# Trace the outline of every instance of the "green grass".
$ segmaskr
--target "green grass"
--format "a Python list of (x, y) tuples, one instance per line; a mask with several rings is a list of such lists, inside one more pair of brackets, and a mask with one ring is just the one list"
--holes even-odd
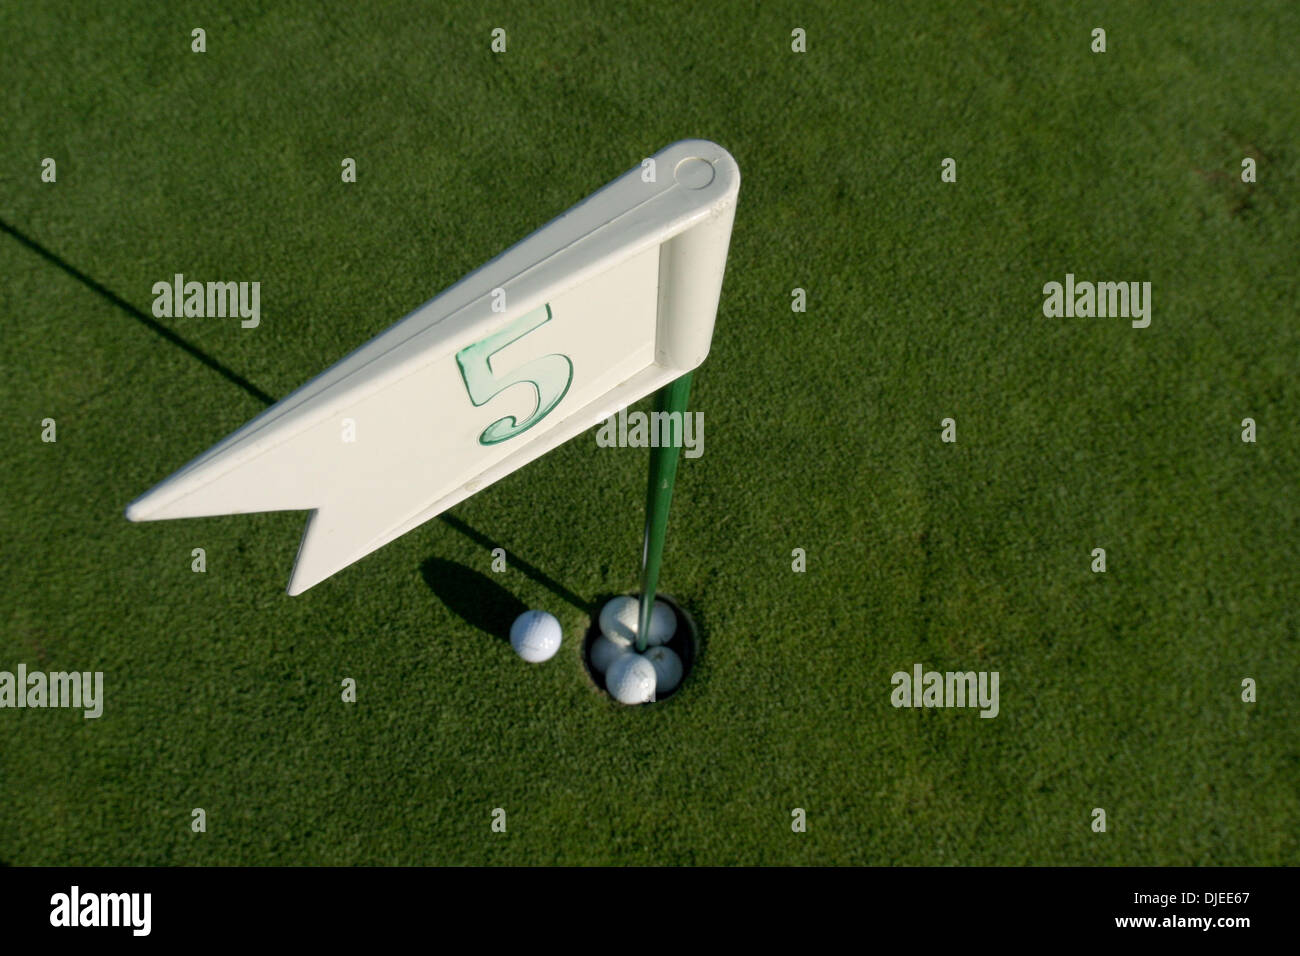
[[(21, 864), (556, 863), (1297, 864), (1300, 543), (1297, 282), (1300, 7), (1281, 2), (824, 4), (814, 11), (738, 2), (613, 9), (594, 3), (321, 10), (319, 3), (225, 4), (221, 12), (180, 16), (151, 3), (4, 5), (0, 151), (0, 397), (0, 669), (104, 670), (108, 704), (99, 721), (66, 711), (0, 710), (0, 863)], [(421, 572), (431, 558), (487, 573), (490, 550), (446, 521), (431, 522), (296, 599), (283, 594), (305, 516), (276, 514), (129, 525), (124, 504), (263, 409), (256, 396), (156, 333), (69, 270), (148, 313), (153, 282), (173, 275), (262, 281), (262, 327), (217, 319), (160, 320), (199, 352), (277, 398), (542, 223), (671, 141), (696, 135), (727, 146), (744, 177), (712, 355), (696, 374), (692, 405), (706, 414), (705, 456), (681, 466), (661, 586), (698, 615), (707, 643), (679, 697), (656, 708), (619, 709), (585, 683), (578, 646), (596, 596), (635, 588), (646, 453), (598, 448), (589, 433), (463, 503), (453, 514), (516, 560), (496, 581), (512, 600), (554, 611), (567, 629), (560, 656), (536, 669), (443, 600)], [(1001, 672), (1001, 715), (892, 709), (890, 675), (914, 665)], [(1065, 276), (1153, 282), (1153, 323), (1042, 317), (1042, 284)], [(492, 27), (508, 28), (508, 54), (487, 51)], [(358, 184), (338, 181), (342, 157), (358, 159)], [(38, 181), (43, 156), (58, 159), (58, 184)], [(809, 31), (807, 55), (788, 51), (793, 26)], [(192, 27), (208, 29), (208, 53), (188, 52)], [(1109, 52), (1088, 52), (1092, 27), (1107, 28)], [(1259, 422), (1257, 445), (1237, 440), (1244, 416)], [(940, 183), (942, 157), (958, 159), (958, 184)], [(1259, 183), (1240, 183), (1239, 163), (1257, 157)], [(808, 833), (790, 833), (792, 807), (807, 808)], [(190, 832), (190, 808), (207, 809), (208, 833)], [(58, 419), (58, 444), (38, 440), (44, 417)], [(190, 573), (192, 547), (207, 549), (209, 572)], [(790, 313), (793, 287), (808, 289), (808, 313)], [(1258, 703), (1240, 702), (1241, 678), (1258, 680)], [(938, 441), (946, 416), (958, 420), (958, 444)], [(508, 833), (489, 831), (492, 808), (508, 810)], [(344, 676), (359, 682), (356, 705), (339, 701)], [(1110, 570), (1091, 574), (1089, 551), (1101, 546)], [(1108, 833), (1090, 831), (1092, 808), (1107, 809)], [(794, 547), (808, 553), (806, 574), (789, 569)]]

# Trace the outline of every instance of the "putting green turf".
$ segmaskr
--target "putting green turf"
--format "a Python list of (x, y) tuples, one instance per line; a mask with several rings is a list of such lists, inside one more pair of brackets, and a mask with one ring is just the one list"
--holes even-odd
[[(1300, 6), (1284, 2), (1230, 3), (754, 5), (491, 4), (471, 9), (389, 4), (376, 11), (239, 3), (181, 16), (146, 2), (1, 6), (0, 319), (4, 325), (0, 462), (0, 669), (104, 671), (106, 712), (96, 721), (65, 710), (0, 710), (0, 864), (552, 863), (1297, 864), (1300, 539), (1297, 284)], [(545, 221), (671, 141), (715, 139), (735, 155), (744, 179), (712, 353), (696, 375), (691, 407), (705, 412), (705, 454), (680, 472), (661, 585), (699, 617), (706, 644), (679, 696), (655, 708), (620, 709), (587, 685), (578, 646), (598, 597), (635, 588), (646, 451), (600, 449), (589, 432), (296, 599), (283, 594), (306, 516), (286, 513), (129, 525), (125, 503), (295, 387)], [(160, 319), (188, 348), (147, 328), (152, 283), (174, 275), (263, 283), (259, 329), (227, 319)], [(1000, 672), (1000, 715), (891, 707), (891, 674), (925, 668)], [(1042, 316), (1042, 286), (1065, 277), (1152, 282), (1152, 322)], [(534, 668), (513, 657), (501, 624), (519, 604), (554, 611), (567, 635), (558, 658)], [(512, 570), (490, 575), (491, 546), (506, 548)], [(358, 183), (340, 183), (341, 158), (357, 159)], [(489, 53), (494, 26), (508, 29), (508, 52)], [(191, 28), (207, 29), (207, 53), (189, 52)], [(44, 156), (57, 158), (57, 184), (39, 182)], [(1258, 159), (1258, 183), (1240, 182), (1244, 156)], [(808, 30), (808, 53), (790, 52), (793, 27)], [(1107, 53), (1088, 50), (1094, 26), (1107, 29)], [(1258, 422), (1258, 443), (1239, 441), (1242, 418)], [(57, 419), (57, 444), (39, 441), (43, 418)], [(952, 416), (958, 443), (940, 443), (940, 419)], [(339, 701), (344, 677), (358, 681), (358, 703)], [(1090, 572), (1092, 548), (1107, 549), (1107, 573)], [(808, 312), (791, 313), (792, 288), (807, 289)], [(958, 183), (939, 181), (946, 156), (958, 160)], [(208, 573), (190, 572), (194, 547), (206, 548)], [(791, 572), (791, 549), (807, 549), (807, 573)], [(1258, 681), (1258, 702), (1240, 701), (1242, 678)], [(190, 832), (193, 807), (207, 810), (207, 833)], [(808, 811), (807, 833), (790, 832), (794, 807)], [(1107, 833), (1091, 832), (1092, 808), (1107, 810)], [(488, 827), (495, 807), (508, 811), (505, 835)]]

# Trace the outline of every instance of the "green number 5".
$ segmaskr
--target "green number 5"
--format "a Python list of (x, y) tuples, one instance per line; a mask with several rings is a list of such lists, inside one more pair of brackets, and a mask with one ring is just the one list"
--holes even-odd
[(573, 368), (569, 357), (559, 354), (549, 354), (530, 361), (506, 376), (497, 377), (491, 366), (491, 356), (552, 318), (550, 307), (545, 305), (526, 314), (491, 336), (457, 352), (456, 357), (469, 397), (475, 406), (482, 406), (512, 384), (527, 383), (536, 389), (537, 405), (533, 413), (520, 423), (514, 416), (506, 416), (492, 423), (478, 436), (482, 445), (493, 445), (517, 436), (539, 422), (555, 408), (565, 395), (572, 382)]

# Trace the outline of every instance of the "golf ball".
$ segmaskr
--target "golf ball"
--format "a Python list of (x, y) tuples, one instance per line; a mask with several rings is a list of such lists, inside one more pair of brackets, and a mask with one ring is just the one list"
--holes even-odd
[(671, 648), (660, 646), (654, 646), (647, 649), (643, 656), (653, 666), (656, 676), (656, 695), (661, 696), (668, 694), (677, 687), (683, 676), (683, 665), (679, 656)]
[(654, 697), (656, 686), (656, 672), (652, 663), (640, 654), (629, 652), (620, 655), (611, 663), (606, 675), (606, 685), (609, 692), (619, 702), (630, 705), (640, 704), (649, 701)]
[(600, 673), (604, 673), (617, 657), (630, 652), (630, 645), (617, 643), (602, 636), (596, 639), (591, 645), (590, 658), (592, 666)]
[[(612, 599), (602, 608), (599, 618), (600, 629), (603, 635), (615, 643), (634, 644), (639, 623), (639, 599), (631, 596), (620, 596)], [(664, 601), (656, 600), (652, 608), (647, 645), (659, 645), (665, 643), (673, 637), (676, 629), (676, 614)]]
[(531, 663), (539, 663), (550, 659), (558, 650), (561, 644), (562, 636), (560, 624), (554, 616), (544, 611), (528, 610), (519, 616), (511, 626), (510, 635), (511, 644), (517, 654), (524, 660)]

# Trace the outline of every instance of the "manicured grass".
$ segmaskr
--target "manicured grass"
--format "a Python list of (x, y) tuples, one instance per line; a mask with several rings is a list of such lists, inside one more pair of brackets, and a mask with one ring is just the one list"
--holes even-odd
[[(745, 3), (679, 4), (383, 5), (381, 10), (235, 3), (200, 18), (133, 2), (0, 7), (5, 49), (0, 146), (0, 397), (1, 669), (103, 670), (108, 702), (98, 721), (67, 711), (0, 710), (0, 862), (18, 864), (560, 863), (1297, 864), (1300, 578), (1297, 276), (1300, 7), (1282, 2), (819, 4), (815, 11)], [(706, 643), (689, 685), (662, 707), (622, 710), (587, 686), (578, 647), (597, 597), (635, 588), (646, 453), (577, 439), (296, 599), (283, 594), (305, 516), (273, 514), (129, 525), (123, 506), (290, 390), (537, 226), (673, 140), (698, 135), (728, 147), (745, 177), (711, 357), (696, 374), (691, 407), (705, 411), (705, 455), (681, 466), (661, 586), (698, 616)], [(218, 319), (159, 319), (187, 348), (147, 327), (152, 283), (175, 274), (262, 282), (262, 327)], [(998, 670), (1001, 714), (892, 708), (890, 676), (919, 662), (934, 670)], [(1041, 288), (1065, 277), (1153, 282), (1153, 323), (1043, 317)], [(513, 657), (499, 622), (517, 604), (554, 611), (567, 633), (558, 658), (534, 668)], [(490, 546), (506, 548), (512, 570), (490, 575)], [(43, 156), (58, 160), (57, 184), (38, 181)], [(495, 26), (508, 29), (508, 53), (488, 52)], [(358, 183), (340, 183), (342, 157), (358, 160)], [(1094, 26), (1108, 30), (1108, 53), (1088, 51)], [(191, 28), (206, 28), (208, 53), (189, 52)], [(808, 53), (789, 52), (793, 27), (808, 30)], [(1239, 181), (1244, 156), (1258, 159), (1258, 183)], [(808, 810), (808, 833), (790, 833), (793, 807)], [(58, 420), (58, 444), (39, 441), (44, 417)], [(808, 313), (790, 312), (792, 288), (808, 290)], [(1257, 444), (1238, 440), (1243, 417), (1258, 422)], [(207, 549), (208, 573), (190, 572), (193, 547)], [(190, 832), (191, 808), (207, 810), (208, 832)], [(939, 182), (946, 156), (958, 160), (958, 183)], [(358, 681), (357, 704), (339, 701), (344, 677)], [(957, 420), (957, 444), (939, 442), (944, 417)], [(1092, 548), (1107, 549), (1107, 573), (1090, 572)], [(791, 549), (807, 549), (807, 573), (791, 572)], [(1092, 808), (1107, 810), (1108, 833), (1091, 832)], [(507, 834), (488, 828), (495, 807), (507, 809)], [(1240, 701), (1244, 677), (1258, 681), (1258, 702)]]

